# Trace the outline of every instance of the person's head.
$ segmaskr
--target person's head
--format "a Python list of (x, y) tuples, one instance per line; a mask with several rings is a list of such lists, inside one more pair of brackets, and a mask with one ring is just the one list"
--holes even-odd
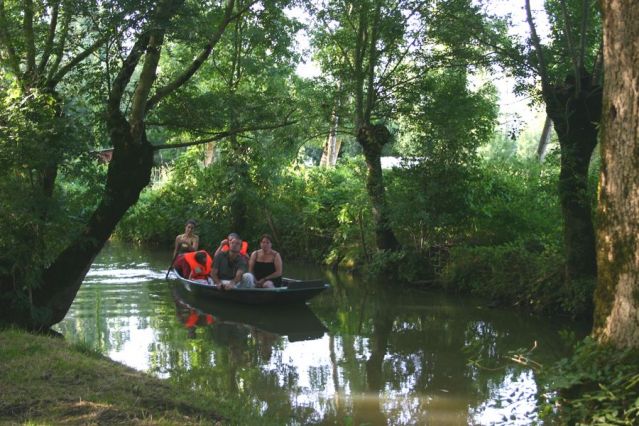
[(185, 228), (185, 232), (188, 233), (195, 231), (196, 223), (194, 220), (190, 219), (186, 221)]
[(229, 240), (229, 249), (230, 253), (237, 254), (240, 252), (242, 243), (241, 239), (237, 238), (234, 238)]
[(205, 251), (197, 251), (195, 255), (195, 259), (199, 264), (204, 265), (206, 264), (207, 257)]
[(228, 234), (227, 238), (229, 242), (234, 239), (240, 240), (241, 241), (240, 235), (234, 232), (232, 232)]
[(266, 249), (270, 249), (272, 245), (272, 239), (270, 235), (268, 234), (262, 234), (259, 241), (260, 241), (260, 246), (263, 250)]

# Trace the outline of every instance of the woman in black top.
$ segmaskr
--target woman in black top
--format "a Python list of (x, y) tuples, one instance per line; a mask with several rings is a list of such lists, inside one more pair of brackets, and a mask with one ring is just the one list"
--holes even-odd
[(267, 288), (280, 287), (282, 284), (282, 260), (280, 254), (272, 249), (272, 240), (269, 234), (263, 234), (260, 239), (260, 249), (253, 252), (249, 260), (249, 272), (253, 274), (255, 278), (255, 285), (259, 288)]

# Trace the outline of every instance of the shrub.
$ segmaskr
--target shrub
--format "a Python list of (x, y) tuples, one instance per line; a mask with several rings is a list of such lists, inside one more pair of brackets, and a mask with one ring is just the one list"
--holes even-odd
[(571, 358), (563, 359), (542, 375), (542, 377), (551, 396), (545, 403), (543, 418), (550, 423), (587, 425), (639, 425), (639, 355), (633, 350), (622, 350), (606, 345), (599, 345), (590, 337), (576, 345), (574, 354)]

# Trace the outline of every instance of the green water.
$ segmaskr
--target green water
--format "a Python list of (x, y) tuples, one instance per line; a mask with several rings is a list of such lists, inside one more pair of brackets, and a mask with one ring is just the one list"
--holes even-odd
[(457, 425), (536, 424), (538, 394), (537, 369), (510, 360), (523, 353), (543, 367), (568, 354), (559, 332), (573, 332), (580, 336), (587, 332), (585, 326), (564, 319), (535, 317), (513, 310), (487, 308), (482, 301), (431, 292), (409, 290), (396, 282), (370, 283), (346, 276), (332, 275), (314, 266), (285, 264), (285, 275), (296, 278), (325, 278), (333, 287), (304, 306), (285, 308), (236, 307), (194, 299), (175, 284), (164, 280), (170, 257), (168, 250), (156, 251), (111, 243), (103, 250), (87, 276), (67, 317), (56, 328), (70, 340), (83, 340), (114, 360), (159, 377), (180, 380), (203, 392), (214, 388), (250, 401), (247, 409), (285, 424)]

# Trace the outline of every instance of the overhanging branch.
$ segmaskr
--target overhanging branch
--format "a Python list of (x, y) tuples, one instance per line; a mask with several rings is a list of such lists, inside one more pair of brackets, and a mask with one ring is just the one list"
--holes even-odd
[(297, 120), (293, 121), (286, 121), (282, 123), (260, 126), (238, 128), (226, 131), (220, 132), (210, 137), (193, 141), (178, 143), (174, 143), (162, 145), (152, 145), (152, 150), (157, 151), (167, 149), (180, 148), (201, 145), (224, 139), (228, 137), (247, 132), (262, 130), (271, 130), (288, 126), (296, 123)]

